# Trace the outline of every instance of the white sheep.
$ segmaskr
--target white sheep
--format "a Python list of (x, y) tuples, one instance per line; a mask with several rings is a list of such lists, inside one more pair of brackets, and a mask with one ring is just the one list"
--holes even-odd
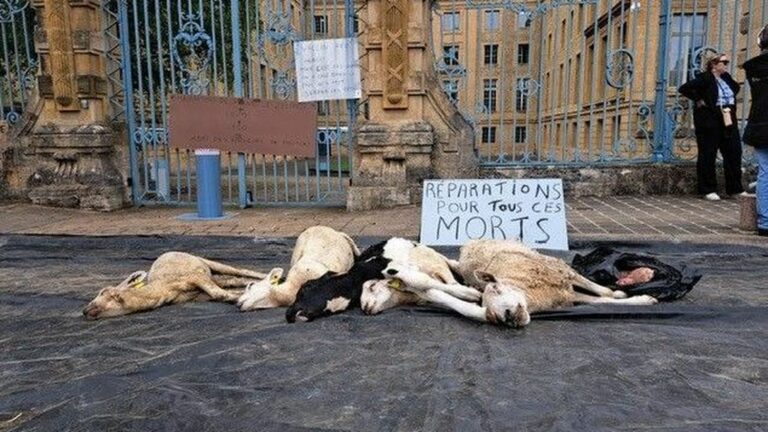
[[(478, 240), (470, 242), (461, 248), (458, 271), (464, 277), (467, 284), (483, 290), (482, 306), (485, 310), (485, 320), (494, 323), (502, 323), (518, 327), (527, 325), (530, 321), (530, 313), (556, 309), (582, 303), (608, 303), (632, 305), (650, 305), (658, 302), (655, 298), (645, 295), (626, 298), (626, 293), (596, 284), (579, 274), (562, 260), (541, 254), (516, 241), (486, 240)], [(575, 291), (573, 287), (579, 287), (595, 295), (582, 294)]]
[(297, 293), (303, 284), (309, 281), (317, 279), (329, 272), (340, 273), (346, 272), (351, 268), (360, 252), (353, 240), (348, 235), (325, 226), (313, 226), (302, 232), (297, 239), (292, 255), (291, 266), (284, 280), (282, 280), (283, 270), (279, 268), (273, 268), (264, 280), (250, 284), (237, 302), (242, 311), (289, 306), (294, 302)]
[(475, 288), (464, 286), (458, 282), (451, 267), (456, 267), (458, 263), (449, 259), (427, 246), (400, 238), (391, 238), (385, 246), (385, 255), (391, 259), (382, 273), (387, 280), (370, 280), (363, 284), (363, 290), (361, 296), (361, 307), (366, 314), (376, 314), (398, 305), (424, 303), (429, 301), (420, 297), (419, 293), (429, 290), (434, 290), (444, 292), (456, 298), (469, 301), (480, 301), (481, 292)]
[[(365, 284), (361, 300), (365, 313), (373, 314), (400, 304), (428, 304), (456, 311), (462, 315), (480, 321), (504, 324), (519, 327), (529, 324), (531, 312), (555, 309), (579, 303), (614, 303), (632, 305), (649, 305), (658, 302), (652, 297), (643, 295), (627, 298), (623, 291), (615, 291), (592, 282), (577, 273), (562, 260), (541, 254), (516, 241), (481, 240), (473, 241), (462, 247), (459, 262), (447, 260), (453, 270), (461, 274), (465, 283), (483, 291), (480, 304), (459, 298), (448, 291), (419, 278), (409, 277), (403, 272), (390, 276), (390, 280), (370, 281)], [(580, 287), (598, 296), (574, 292), (573, 286)]]
[(227, 291), (226, 288), (242, 288), (251, 282), (261, 280), (265, 277), (263, 273), (237, 268), (182, 252), (168, 252), (159, 256), (153, 263), (149, 271), (136, 271), (118, 285), (105, 287), (98, 294), (83, 310), (83, 314), (89, 319), (108, 318), (156, 308), (166, 304), (172, 304), (208, 298), (212, 300), (230, 302), (236, 301), (242, 291)]

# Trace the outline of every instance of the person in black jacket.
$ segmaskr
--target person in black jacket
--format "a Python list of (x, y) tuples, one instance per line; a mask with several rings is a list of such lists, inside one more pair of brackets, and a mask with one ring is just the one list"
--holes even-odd
[(758, 234), (762, 236), (768, 236), (768, 26), (764, 26), (758, 37), (758, 46), (761, 53), (743, 64), (750, 87), (752, 99), (747, 125), (744, 132), (744, 142), (753, 147), (757, 162), (758, 171), (756, 191), (757, 197), (757, 218)]
[(742, 151), (736, 120), (735, 98), (741, 88), (727, 71), (729, 60), (725, 54), (716, 54), (705, 57), (703, 64), (706, 69), (700, 75), (682, 85), (679, 89), (680, 93), (694, 102), (694, 124), (698, 151), (697, 164), (697, 172), (698, 192), (707, 200), (718, 200), (715, 164), (718, 150), (722, 153), (727, 195), (743, 194), (741, 165)]

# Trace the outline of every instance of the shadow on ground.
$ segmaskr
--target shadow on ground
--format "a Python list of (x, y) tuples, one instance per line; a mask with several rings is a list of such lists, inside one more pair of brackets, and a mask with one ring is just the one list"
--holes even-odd
[[(148, 267), (156, 256), (167, 250), (184, 250), (225, 262), (264, 270), (289, 263), (293, 239), (275, 240), (211, 237), (112, 237), (0, 236), (0, 430), (50, 431), (70, 430), (85, 431), (216, 430), (239, 431), (326, 431), (621, 430), (766, 430), (768, 426), (768, 309), (768, 249), (754, 247), (657, 243), (620, 245), (625, 250), (650, 252), (667, 261), (679, 260), (700, 268), (705, 277), (688, 296), (677, 302), (642, 308), (614, 307), (581, 307), (536, 318), (524, 331), (500, 328), (421, 308), (405, 308), (369, 318), (356, 311), (310, 323), (287, 325), (282, 309), (240, 314), (233, 305), (212, 303), (187, 304), (109, 320), (85, 322), (79, 312), (103, 284), (118, 282), (131, 271)], [(571, 252), (585, 252), (598, 243), (581, 243)], [(458, 250), (449, 247), (443, 251), (455, 258)], [(361, 239), (362, 247), (375, 239)]]

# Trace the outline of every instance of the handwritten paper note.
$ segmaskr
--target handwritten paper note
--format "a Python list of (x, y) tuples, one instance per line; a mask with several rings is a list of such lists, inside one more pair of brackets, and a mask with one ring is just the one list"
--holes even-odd
[(298, 101), (303, 102), (327, 100), (356, 99), (360, 98), (362, 93), (357, 38), (343, 38), (339, 39), (326, 39), (295, 42), (294, 47), (296, 69)]
[(420, 242), (429, 245), (461, 245), (472, 239), (518, 239), (532, 248), (563, 250), (568, 250), (567, 233), (562, 183), (561, 179), (518, 179), (514, 180), (425, 180), (423, 188), (421, 234)]

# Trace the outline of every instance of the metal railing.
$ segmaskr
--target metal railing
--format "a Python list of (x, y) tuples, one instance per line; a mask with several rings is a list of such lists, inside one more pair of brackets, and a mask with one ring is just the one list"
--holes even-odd
[[(702, 55), (709, 51), (725, 52), (736, 60), (746, 46), (747, 56), (756, 54), (746, 41), (754, 41), (755, 29), (749, 29), (743, 37), (738, 29), (745, 2), (738, 0), (549, 0), (516, 1), (499, 0), (443, 0), (436, 3), (433, 35), (437, 69), (447, 94), (475, 126), (481, 161), (484, 166), (589, 165), (684, 161), (694, 159), (696, 154), (691, 107), (676, 88), (699, 72)], [(748, 89), (739, 96), (743, 104), (738, 111), (744, 117), (749, 103)], [(740, 80), (740, 73), (732, 61), (731, 72)], [(751, 11), (757, 2), (764, 4), (765, 0), (754, 0), (747, 6)]]
[[(271, 1), (243, 0), (115, 0), (105, 4), (105, 36), (108, 52), (108, 73), (116, 78), (118, 69), (123, 83), (114, 80), (110, 97), (115, 119), (124, 115), (129, 130), (134, 200), (138, 204), (157, 203), (193, 203), (196, 193), (194, 154), (173, 149), (168, 146), (168, 103), (170, 94), (214, 95), (266, 99), (296, 100), (296, 89), (292, 43), (297, 40), (344, 37), (352, 32), (354, 23), (351, 2), (280, 0)], [(318, 137), (337, 136), (334, 140), (319, 138), (315, 157), (310, 159), (261, 154), (222, 154), (222, 195), (225, 202), (242, 206), (290, 203), (344, 205), (352, 155), (350, 127), (356, 117), (357, 102), (331, 101), (318, 103)]]

